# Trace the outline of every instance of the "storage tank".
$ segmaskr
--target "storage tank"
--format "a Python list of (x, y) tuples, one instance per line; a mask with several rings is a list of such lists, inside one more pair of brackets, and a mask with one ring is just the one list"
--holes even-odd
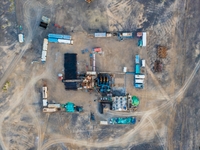
[(18, 34), (18, 37), (19, 43), (23, 43), (24, 42), (24, 38), (23, 34)]
[(58, 43), (65, 44), (69, 44), (73, 45), (73, 40), (60, 39), (58, 39)]
[(54, 43), (58, 43), (58, 39), (57, 38), (53, 38), (49, 37), (48, 40), (48, 42)]

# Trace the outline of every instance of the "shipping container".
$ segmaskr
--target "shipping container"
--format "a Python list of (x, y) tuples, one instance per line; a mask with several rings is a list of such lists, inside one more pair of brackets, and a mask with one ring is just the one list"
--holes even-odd
[(47, 104), (47, 99), (43, 99), (43, 107), (46, 107), (48, 103)]
[(47, 51), (42, 51), (41, 61), (44, 62), (46, 61)]
[(47, 99), (47, 87), (46, 86), (42, 88), (43, 92), (42, 90), (43, 94), (42, 92), (43, 99)]
[(142, 67), (145, 67), (145, 60), (143, 58), (142, 63)]
[(58, 38), (63, 39), (64, 36), (60, 34), (48, 34), (48, 38), (53, 38), (60, 39)]
[(95, 33), (94, 36), (97, 37), (106, 37), (106, 32), (101, 32), (103, 33)]
[(144, 80), (142, 79), (135, 79), (135, 83), (138, 83), (143, 84), (144, 82)]
[(50, 113), (58, 111), (58, 109), (56, 108), (43, 108), (43, 112)]
[(73, 40), (60, 39), (58, 39), (58, 43), (65, 44), (69, 44), (73, 45)]
[(135, 63), (138, 64), (140, 63), (140, 59), (139, 55), (136, 55), (135, 58)]
[(140, 74), (140, 65), (136, 64), (138, 65), (135, 65), (135, 74)]
[(145, 75), (135, 75), (135, 78), (138, 79), (144, 79), (145, 77)]
[(100, 125), (108, 125), (108, 121), (100, 121)]
[(146, 32), (143, 32), (142, 39), (143, 47), (147, 46), (146, 45)]
[(58, 43), (58, 39), (56, 38), (48, 38), (48, 42), (53, 43)]
[(139, 89), (143, 88), (143, 84), (134, 84), (135, 88), (141, 88)]
[(19, 43), (23, 43), (24, 41), (24, 35), (22, 34), (18, 34), (18, 37)]
[(62, 106), (59, 104), (48, 104), (48, 108), (60, 108)]

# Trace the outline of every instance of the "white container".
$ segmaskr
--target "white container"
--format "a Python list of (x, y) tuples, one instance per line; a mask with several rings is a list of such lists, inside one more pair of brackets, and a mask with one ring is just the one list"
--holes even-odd
[(19, 43), (23, 43), (24, 41), (24, 35), (22, 34), (18, 34), (18, 37)]
[(143, 84), (144, 82), (144, 80), (142, 79), (135, 79), (135, 83), (139, 83)]
[(47, 103), (48, 105), (47, 100), (47, 99), (43, 99), (43, 107), (47, 107)]
[(147, 46), (146, 45), (146, 32), (143, 32), (142, 37), (143, 47)]
[(43, 108), (43, 112), (50, 113), (58, 111), (57, 110), (57, 108)]
[(73, 40), (62, 39), (58, 39), (58, 43), (65, 44), (69, 44), (73, 45)]
[(135, 75), (135, 78), (138, 79), (144, 79), (145, 77), (145, 75)]
[(42, 51), (41, 61), (44, 62), (46, 61), (47, 51)]
[(124, 73), (128, 72), (127, 71), (127, 67), (124, 67), (123, 70)]
[(142, 67), (145, 67), (145, 60), (143, 58), (142, 63)]
[(62, 106), (59, 104), (48, 104), (48, 108), (60, 108)]
[(108, 125), (108, 121), (100, 121), (100, 125)]
[(102, 32), (104, 33), (95, 33), (94, 36), (97, 37), (106, 37), (106, 35), (107, 37), (106, 32)]
[(47, 99), (47, 87), (44, 87), (42, 88), (43, 92), (43, 96), (42, 94), (43, 98), (43, 99)]
[(96, 71), (87, 71), (86, 73), (87, 75), (91, 75), (95, 76), (97, 74)]

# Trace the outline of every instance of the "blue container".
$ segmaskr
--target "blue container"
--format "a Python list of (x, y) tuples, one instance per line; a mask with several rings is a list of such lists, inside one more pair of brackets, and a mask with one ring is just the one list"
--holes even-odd
[(48, 42), (54, 43), (58, 43), (58, 39), (56, 38), (48, 38)]
[(71, 36), (69, 35), (63, 35), (63, 39), (71, 40)]
[(140, 59), (139, 55), (136, 55), (135, 58), (135, 63), (138, 64), (140, 63)]
[(140, 74), (140, 65), (138, 64), (136, 65), (135, 66), (135, 74)]
[(134, 84), (135, 88), (142, 89), (143, 88), (143, 84)]
[(48, 38), (52, 38), (63, 39), (64, 35), (58, 34), (48, 34)]

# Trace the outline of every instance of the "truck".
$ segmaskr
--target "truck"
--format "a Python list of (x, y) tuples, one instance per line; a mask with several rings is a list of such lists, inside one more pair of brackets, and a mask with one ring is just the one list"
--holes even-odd
[(57, 112), (59, 110), (56, 108), (43, 108), (43, 112), (48, 113)]
[(118, 35), (118, 37), (120, 41), (126, 39), (132, 39), (133, 37), (133, 33), (131, 32), (119, 32)]
[(134, 87), (139, 89), (143, 89), (143, 84), (140, 84), (136, 83), (135, 82)]
[(61, 108), (61, 104), (48, 104), (48, 108)]
[(108, 121), (100, 121), (100, 125), (108, 125)]
[(145, 65), (145, 61), (146, 60), (142, 59), (142, 66), (144, 69)]
[(108, 32), (97, 32), (99, 33), (94, 33), (94, 37), (112, 37), (112, 34)]
[(43, 99), (47, 99), (47, 87), (45, 86), (43, 87), (42, 88), (42, 95)]

